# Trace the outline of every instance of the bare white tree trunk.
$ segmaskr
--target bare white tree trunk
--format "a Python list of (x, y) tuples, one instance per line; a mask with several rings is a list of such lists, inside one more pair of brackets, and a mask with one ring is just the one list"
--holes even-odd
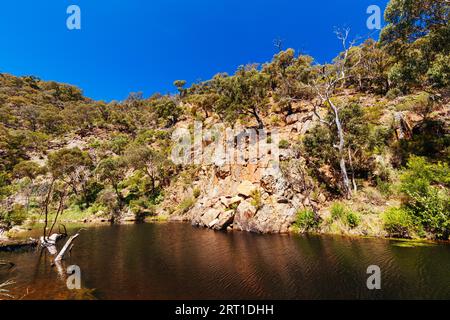
[(76, 234), (72, 236), (68, 239), (63, 247), (60, 251), (56, 258), (55, 257), (55, 262), (56, 262), (60, 261), (64, 259), (64, 255), (65, 255), (68, 249), (72, 247), (71, 245), (74, 240), (79, 236), (79, 233)]
[(334, 113), (334, 118), (337, 130), (339, 140), (339, 144), (336, 147), (338, 151), (339, 155), (339, 160), (344, 192), (347, 198), (351, 198), (352, 193), (348, 176), (345, 159), (345, 150), (344, 152), (345, 143), (344, 134), (337, 107), (333, 103), (328, 97), (328, 102)]

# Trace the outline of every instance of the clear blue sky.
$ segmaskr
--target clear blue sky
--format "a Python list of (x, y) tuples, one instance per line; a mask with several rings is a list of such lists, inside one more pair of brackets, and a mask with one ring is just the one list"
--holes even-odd
[[(330, 61), (341, 48), (332, 31), (335, 26), (350, 26), (354, 35), (368, 35), (371, 31), (366, 28), (366, 10), (369, 5), (375, 4), (384, 9), (389, 0), (157, 0), (12, 0), (0, 2), (0, 71), (20, 75), (34, 75), (46, 80), (52, 80), (77, 85), (89, 97), (100, 100), (122, 100), (131, 92), (142, 91), (146, 97), (155, 92), (165, 93), (174, 91), (173, 80), (184, 79), (190, 82), (209, 79), (218, 72), (232, 73), (240, 64), (269, 61), (276, 50), (273, 45), (274, 38), (285, 39), (285, 45), (313, 56), (320, 62)], [(69, 31), (66, 27), (66, 9), (71, 3), (81, 7), (82, 30)]]

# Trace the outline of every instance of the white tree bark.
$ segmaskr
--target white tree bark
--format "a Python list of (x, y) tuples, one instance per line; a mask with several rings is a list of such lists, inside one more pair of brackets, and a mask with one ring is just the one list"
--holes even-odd
[(80, 235), (78, 233), (72, 236), (68, 239), (63, 247), (55, 259), (55, 262), (58, 262), (64, 259), (64, 256), (69, 248), (71, 248), (71, 245), (74, 240)]

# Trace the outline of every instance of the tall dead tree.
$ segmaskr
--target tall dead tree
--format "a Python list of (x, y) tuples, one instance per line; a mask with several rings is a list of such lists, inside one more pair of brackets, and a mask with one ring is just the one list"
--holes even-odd
[[(344, 51), (335, 59), (333, 64), (323, 66), (319, 72), (318, 76), (312, 81), (312, 86), (318, 97), (318, 103), (314, 104), (314, 113), (318, 118), (320, 122), (330, 127), (335, 125), (338, 142), (332, 146), (336, 149), (338, 153), (339, 163), (342, 179), (343, 192), (347, 198), (351, 198), (352, 194), (352, 190), (346, 164), (345, 135), (342, 125), (339, 113), (339, 108), (332, 99), (336, 92), (337, 88), (343, 87), (351, 69), (356, 67), (361, 62), (361, 52), (355, 51), (359, 56), (352, 59), (353, 51), (352, 50), (357, 40), (349, 41), (350, 28), (339, 30), (335, 32), (338, 39), (341, 41)], [(328, 109), (332, 116), (333, 120), (329, 122), (323, 119), (318, 110), (320, 108)], [(350, 65), (350, 60), (356, 61)]]

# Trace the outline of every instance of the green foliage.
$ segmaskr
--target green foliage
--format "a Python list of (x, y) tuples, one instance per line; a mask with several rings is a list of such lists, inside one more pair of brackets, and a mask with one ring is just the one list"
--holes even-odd
[(45, 172), (43, 168), (36, 163), (32, 161), (22, 161), (14, 167), (13, 171), (13, 175), (17, 178), (25, 178), (25, 177), (31, 180), (33, 180), (39, 175), (44, 173)]
[(49, 171), (55, 179), (58, 179), (76, 174), (80, 168), (88, 168), (92, 165), (92, 161), (87, 153), (82, 151), (78, 148), (74, 148), (72, 149), (62, 149), (49, 154), (47, 166)]
[(358, 226), (361, 222), (361, 218), (360, 214), (349, 209), (347, 206), (340, 202), (334, 202), (331, 206), (330, 210), (331, 216), (331, 222), (336, 221), (341, 221), (345, 224), (351, 228), (354, 228)]
[(402, 94), (401, 90), (397, 88), (391, 88), (386, 94), (386, 98), (390, 100), (392, 100), (396, 98), (401, 96)]
[(377, 42), (372, 39), (368, 39), (364, 43), (357, 47), (352, 48), (350, 58), (349, 65), (351, 65), (350, 76), (347, 81), (349, 85), (356, 87), (359, 91), (366, 92), (373, 92), (379, 94), (385, 94), (390, 90), (389, 77), (389, 71), (392, 64), (392, 58)]
[(95, 202), (99, 193), (103, 190), (104, 186), (103, 184), (98, 182), (98, 181), (93, 180), (89, 180), (85, 182), (87, 183), (83, 186), (83, 192), (82, 192), (77, 199), (77, 204), (81, 207), (89, 207), (89, 205)]
[(450, 169), (447, 163), (437, 163), (435, 164), (427, 162), (425, 158), (412, 156), (408, 161), (407, 168), (401, 177), (401, 190), (406, 197), (404, 201), (404, 208), (424, 229), (433, 234), (440, 239), (448, 239), (450, 235)]
[(346, 214), (346, 223), (350, 228), (354, 228), (358, 226), (361, 222), (361, 218), (359, 214), (355, 212), (351, 211), (348, 211)]
[(119, 134), (115, 136), (114, 136), (109, 145), (109, 149), (117, 155), (122, 155), (126, 147), (129, 143), (130, 141), (127, 135), (123, 134)]
[(249, 65), (239, 67), (234, 76), (230, 76), (221, 74), (214, 77), (211, 85), (213, 92), (219, 95), (216, 104), (215, 109), (222, 119), (232, 124), (244, 116), (254, 118), (261, 129), (264, 125), (261, 116), (262, 112), (265, 112), (268, 102), (269, 76), (259, 71), (256, 65)]
[(450, 86), (450, 55), (438, 54), (428, 70), (427, 75), (432, 86), (438, 88), (444, 88)]
[(21, 225), (26, 219), (27, 217), (27, 211), (25, 207), (19, 204), (14, 204), (12, 208), (8, 210), (1, 212), (1, 220), (2, 220), (9, 226)]
[[(359, 104), (350, 104), (340, 109), (340, 118), (345, 137), (345, 159), (348, 165), (351, 157), (352, 166), (349, 166), (348, 170), (352, 169), (356, 178), (366, 179), (374, 174), (374, 155), (385, 147), (391, 134), (386, 128), (373, 124), (368, 120), (371, 116)], [(315, 127), (306, 134), (302, 142), (302, 147), (305, 155), (314, 174), (318, 177), (320, 182), (325, 184), (330, 191), (337, 192), (339, 186), (336, 185), (336, 181), (341, 181), (340, 160), (340, 156), (338, 150), (334, 146), (338, 143), (336, 135), (336, 127), (333, 120), (333, 115), (327, 114), (326, 120), (332, 125), (319, 125)], [(324, 174), (324, 166), (335, 179), (331, 180), (329, 175)]]
[(177, 81), (173, 81), (175, 82), (173, 83), (175, 87), (179, 90), (180, 94), (183, 95), (185, 91), (184, 86), (185, 86), (187, 82), (184, 80), (175, 80)]
[(193, 190), (193, 194), (194, 198), (197, 198), (195, 199), (199, 198), (200, 194), (201, 196), (201, 190), (199, 188), (196, 188)]
[(308, 209), (302, 209), (304, 210), (299, 210), (297, 213), (297, 217), (294, 225), (304, 231), (313, 231), (318, 229), (320, 225), (320, 219), (312, 210)]
[(154, 206), (151, 202), (144, 198), (140, 198), (135, 200), (130, 201), (129, 206), (131, 210), (138, 220), (141, 220), (146, 217), (155, 215), (155, 210)]
[(295, 58), (295, 53), (293, 49), (287, 49), (286, 51), (282, 51), (275, 55), (270, 63), (265, 64), (263, 67), (262, 72), (269, 75), (270, 85), (273, 92), (272, 96), (283, 113), (292, 114), (292, 101), (303, 99), (309, 99), (314, 95), (308, 84), (312, 77), (312, 70), (311, 66), (313, 61), (313, 57), (301, 55)]
[(159, 123), (167, 127), (174, 125), (178, 121), (181, 116), (183, 111), (179, 105), (174, 100), (169, 97), (161, 97), (155, 96), (149, 100), (149, 105), (151, 109), (155, 114), (157, 118)]
[(127, 167), (122, 157), (114, 156), (116, 157), (110, 157), (105, 159), (100, 162), (95, 170), (96, 175), (100, 182), (108, 182), (112, 187), (115, 193), (115, 200), (111, 195), (111, 193), (106, 191), (101, 193), (102, 198), (105, 205), (111, 208), (114, 208), (114, 201), (116, 201), (120, 209), (123, 206), (124, 200), (122, 195), (119, 189), (119, 185), (126, 175)]
[(380, 177), (376, 177), (376, 186), (383, 196), (388, 197), (392, 194), (392, 182), (390, 181), (383, 181)]
[(250, 196), (252, 200), (251, 201), (251, 205), (253, 205), (258, 211), (262, 206), (261, 191), (258, 189), (257, 189), (253, 191), (252, 192)]
[(177, 207), (177, 209), (178, 213), (182, 215), (186, 213), (194, 206), (196, 201), (194, 198), (188, 197), (181, 201)]
[(405, 209), (401, 208), (389, 208), (382, 216), (384, 229), (388, 232), (389, 236), (394, 237), (407, 238), (411, 237), (411, 234), (414, 228), (414, 225), (411, 217)]
[(388, 24), (381, 32), (380, 41), (386, 51), (393, 55), (396, 62), (389, 73), (389, 78), (395, 86), (405, 92), (414, 87), (423, 86), (424, 82), (436, 87), (444, 86), (448, 78), (448, 56), (450, 52), (449, 14), (448, 5), (445, 1), (439, 0), (418, 1), (412, 0), (390, 0), (385, 12), (385, 19)]
[(332, 219), (335, 220), (339, 220), (345, 217), (347, 212), (347, 207), (346, 209), (345, 205), (340, 202), (337, 202), (333, 203), (330, 209)]
[(279, 143), (279, 148), (282, 149), (287, 149), (291, 146), (290, 145), (289, 141), (285, 140), (281, 140)]

